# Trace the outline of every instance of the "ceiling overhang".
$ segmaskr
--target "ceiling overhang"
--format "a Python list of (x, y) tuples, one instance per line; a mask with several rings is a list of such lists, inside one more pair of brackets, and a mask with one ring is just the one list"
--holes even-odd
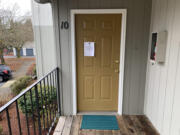
[(34, 0), (38, 3), (44, 4), (47, 3), (51, 3), (51, 0)]

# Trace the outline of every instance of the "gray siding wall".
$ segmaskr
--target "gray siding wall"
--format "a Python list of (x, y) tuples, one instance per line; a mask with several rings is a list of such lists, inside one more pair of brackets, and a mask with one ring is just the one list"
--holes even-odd
[[(145, 86), (147, 55), (148, 49), (149, 27), (150, 29), (151, 0), (92, 0), (61, 0), (57, 1), (54, 1), (53, 7), (54, 9), (54, 20), (56, 20), (56, 25), (62, 21), (70, 21), (70, 9), (127, 9), (127, 26), (126, 45), (125, 68), (124, 86), (123, 113), (126, 114), (143, 114), (144, 96)], [(64, 30), (56, 31), (56, 35), (59, 32), (60, 46), (56, 46), (62, 51), (60, 55), (61, 59), (59, 65), (61, 65), (62, 74), (63, 102), (63, 107), (65, 114), (72, 114), (72, 91), (71, 80), (72, 76), (71, 61), (72, 63), (71, 56), (71, 36), (70, 30)], [(57, 17), (57, 10), (59, 15)]]
[(54, 33), (54, 29), (52, 13), (51, 5), (49, 4), (37, 4), (36, 2), (32, 1), (33, 22), (33, 27), (35, 38), (36, 59), (37, 71), (38, 78), (44, 75), (53, 69), (57, 66), (56, 51), (55, 38)]
[[(151, 32), (156, 32), (166, 30), (168, 31), (168, 41), (166, 55), (166, 60), (165, 64), (158, 64), (152, 65), (148, 58), (147, 74), (146, 83), (145, 106), (145, 110), (144, 108), (145, 113), (149, 118), (162, 135), (180, 135), (180, 0), (153, 0), (152, 16), (151, 27)], [(150, 54), (150, 45), (149, 47), (149, 56)]]

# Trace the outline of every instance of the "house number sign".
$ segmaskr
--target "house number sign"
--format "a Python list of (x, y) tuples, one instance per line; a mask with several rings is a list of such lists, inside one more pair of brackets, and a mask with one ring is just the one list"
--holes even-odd
[(62, 21), (61, 25), (61, 29), (68, 29), (69, 27), (69, 22), (67, 21)]

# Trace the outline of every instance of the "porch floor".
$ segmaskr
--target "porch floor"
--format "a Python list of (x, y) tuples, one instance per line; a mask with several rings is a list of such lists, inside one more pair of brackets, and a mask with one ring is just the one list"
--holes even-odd
[(60, 117), (59, 121), (55, 129), (54, 134), (55, 135), (160, 135), (145, 116), (135, 116), (125, 115), (121, 116), (117, 115), (117, 118), (120, 130), (110, 130), (112, 131), (106, 130), (80, 130), (81, 123), (82, 119), (82, 116), (79, 115), (75, 116), (64, 116)]

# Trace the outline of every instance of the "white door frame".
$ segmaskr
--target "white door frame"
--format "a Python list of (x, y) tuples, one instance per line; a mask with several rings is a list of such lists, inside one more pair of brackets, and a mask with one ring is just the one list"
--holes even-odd
[(77, 97), (76, 72), (76, 56), (75, 33), (75, 15), (78, 14), (122, 14), (122, 22), (121, 31), (121, 35), (120, 40), (121, 38), (120, 49), (120, 61), (119, 72), (120, 70), (119, 77), (119, 82), (118, 106), (118, 114), (122, 115), (123, 99), (123, 91), (124, 73), (125, 53), (125, 48), (126, 30), (126, 23), (127, 13), (127, 9), (74, 9), (72, 10), (71, 11), (71, 38), (72, 56), (72, 83), (73, 105), (73, 115), (76, 115), (77, 113)]

